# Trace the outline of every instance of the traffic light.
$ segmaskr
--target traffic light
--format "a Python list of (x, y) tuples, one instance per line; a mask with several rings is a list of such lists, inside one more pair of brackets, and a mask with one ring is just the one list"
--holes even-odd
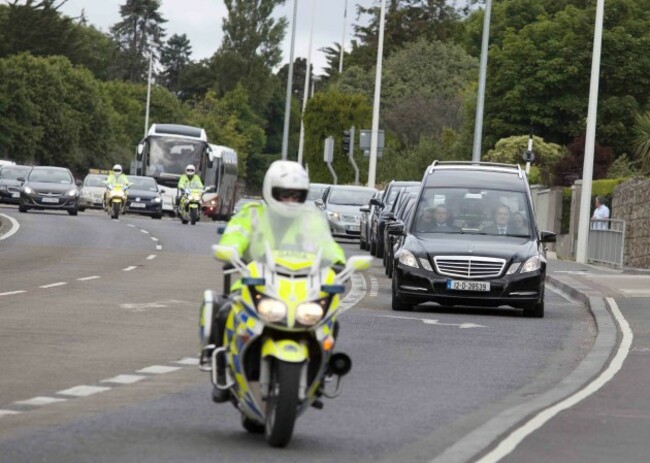
[(350, 150), (351, 138), (351, 130), (347, 130), (343, 132), (343, 136), (342, 143), (343, 153), (347, 155), (348, 154)]

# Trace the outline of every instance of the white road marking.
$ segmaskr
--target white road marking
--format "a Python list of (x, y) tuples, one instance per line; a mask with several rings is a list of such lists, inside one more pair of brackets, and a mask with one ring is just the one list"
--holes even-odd
[(137, 375), (131, 375), (123, 374), (117, 376), (100, 381), (102, 383), (128, 384), (134, 383), (146, 378), (145, 376)]
[(128, 227), (135, 228), (135, 225), (131, 224), (127, 224)]
[(0, 293), (0, 296), (7, 296), (12, 295), (19, 294), (27, 292), (28, 291), (22, 290), (17, 290), (19, 291), (14, 291), (2, 293)]
[(624, 293), (631, 293), (646, 294), (650, 294), (650, 289), (620, 289), (618, 290)]
[(151, 237), (151, 240), (157, 242), (159, 241), (159, 239), (155, 237)]
[(45, 405), (66, 401), (68, 399), (47, 397), (39, 396), (40, 397), (35, 397), (31, 399), (20, 401), (15, 402), (15, 404), (20, 405), (38, 406)]
[(123, 269), (123, 271), (131, 271), (137, 268), (136, 266), (130, 266), (128, 267)]
[(365, 279), (362, 275), (358, 274), (353, 274), (351, 280), (351, 289), (345, 297), (341, 300), (339, 308), (339, 312), (341, 313), (348, 310), (359, 302), (365, 297), (366, 293), (366, 286)]
[(161, 245), (157, 245), (156, 248), (156, 250), (160, 250), (158, 251), (162, 250), (162, 246)]
[(137, 371), (137, 373), (159, 374), (163, 374), (172, 372), (182, 369), (179, 367), (166, 366), (158, 365), (147, 367)]
[(78, 397), (86, 397), (98, 393), (104, 392), (109, 390), (112, 388), (108, 387), (96, 386), (81, 385), (75, 387), (64, 390), (57, 392), (57, 394)]
[(147, 260), (152, 260), (156, 258), (158, 256), (154, 255), (149, 255), (147, 258)]
[(369, 277), (370, 281), (370, 289), (369, 296), (371, 297), (375, 297), (379, 294), (378, 293), (379, 286), (377, 278), (374, 276), (370, 275)]
[(2, 418), (6, 416), (10, 416), (15, 415), (22, 413), (22, 412), (19, 411), (7, 410), (0, 409), (0, 418)]
[(140, 229), (141, 232), (145, 234), (149, 234), (149, 231), (142, 229)]
[(621, 368), (630, 350), (633, 339), (633, 334), (627, 322), (623, 316), (613, 298), (607, 298), (613, 314), (619, 326), (623, 336), (616, 354), (607, 368), (593, 381), (579, 391), (560, 402), (542, 411), (519, 428), (515, 430), (509, 435), (493, 450), (480, 459), (478, 463), (486, 463), (497, 462), (509, 454), (528, 436), (562, 411), (568, 409), (596, 392), (603, 386), (610, 381)]
[(76, 280), (81, 281), (87, 281), (102, 278), (99, 276), (90, 276), (88, 277), (79, 278)]
[(194, 357), (186, 357), (184, 358), (174, 362), (173, 363), (185, 365), (198, 365), (199, 363), (199, 359)]
[(130, 303), (120, 304), (120, 307), (124, 309), (136, 311), (143, 311), (147, 309), (156, 308), (164, 308), (169, 305), (178, 304), (191, 304), (190, 302), (178, 300), (164, 300), (162, 301), (151, 302), (145, 303)]
[(20, 227), (20, 224), (13, 218), (9, 216), (4, 214), (0, 214), (11, 222), (12, 226), (9, 231), (0, 236), (0, 240), (3, 240), (8, 238), (17, 233)]
[(475, 328), (486, 328), (487, 326), (471, 323), (463, 323), (459, 324), (447, 323), (442, 323), (435, 319), (431, 319), (412, 317), (403, 316), (383, 315), (378, 315), (379, 317), (384, 318), (400, 319), (411, 320), (416, 320), (421, 321), (425, 324), (429, 325), (448, 326), (454, 326), (462, 329)]
[(59, 282), (55, 283), (41, 286), (39, 288), (45, 289), (55, 287), (66, 285), (67, 285), (67, 282)]

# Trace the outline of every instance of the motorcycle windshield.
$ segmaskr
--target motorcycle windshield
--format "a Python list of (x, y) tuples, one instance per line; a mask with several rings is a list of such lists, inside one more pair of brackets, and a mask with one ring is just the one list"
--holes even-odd
[[(272, 212), (269, 207), (265, 207), (258, 217), (258, 222), (254, 230), (249, 251), (251, 260), (262, 263), (266, 263), (268, 257), (276, 264), (293, 271), (297, 271), (314, 267), (319, 268), (331, 266), (332, 262), (331, 251), (336, 244), (332, 238), (328, 224), (320, 210), (313, 205), (305, 204), (294, 218)], [(267, 256), (270, 250), (272, 256)]]

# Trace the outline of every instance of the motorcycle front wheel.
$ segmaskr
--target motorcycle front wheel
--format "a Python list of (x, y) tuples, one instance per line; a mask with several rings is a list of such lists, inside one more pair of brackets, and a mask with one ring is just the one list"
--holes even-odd
[(120, 214), (121, 209), (121, 205), (118, 203), (113, 203), (112, 206), (112, 210), (111, 217), (114, 219), (118, 219)]
[(290, 363), (276, 360), (272, 369), (267, 406), (265, 426), (265, 437), (269, 445), (273, 447), (285, 447), (291, 439), (297, 414), (299, 389), (301, 372), (303, 365), (299, 363)]
[(190, 219), (191, 225), (195, 225), (197, 221), (198, 217), (198, 209), (191, 209), (190, 212)]

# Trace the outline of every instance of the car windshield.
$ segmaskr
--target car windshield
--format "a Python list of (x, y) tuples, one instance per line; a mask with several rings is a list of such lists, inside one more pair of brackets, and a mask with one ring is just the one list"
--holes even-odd
[(73, 179), (69, 172), (64, 170), (56, 169), (38, 169), (34, 168), (31, 172), (28, 178), (30, 182), (46, 183), (67, 184), (73, 184)]
[(87, 176), (84, 181), (84, 186), (87, 187), (102, 187), (104, 186), (103, 182), (105, 181), (106, 177), (106, 176), (97, 175), (93, 175), (91, 176)]
[(138, 190), (154, 192), (158, 192), (158, 187), (156, 182), (154, 179), (150, 178), (134, 176), (127, 176), (127, 178), (131, 184), (130, 189), (134, 190)]
[(332, 189), (328, 199), (328, 204), (339, 205), (353, 205), (360, 206), (368, 204), (370, 200), (375, 193), (375, 190), (370, 189), (366, 190), (350, 189)]
[(431, 188), (425, 188), (416, 209), (412, 227), (413, 233), (463, 233), (493, 235), (524, 236), (528, 237), (531, 233), (531, 219), (524, 192), (483, 189), (461, 188)]
[(28, 174), (31, 167), (3, 167), (0, 171), (0, 178), (5, 179), (10, 179), (15, 180), (20, 177), (24, 177)]

